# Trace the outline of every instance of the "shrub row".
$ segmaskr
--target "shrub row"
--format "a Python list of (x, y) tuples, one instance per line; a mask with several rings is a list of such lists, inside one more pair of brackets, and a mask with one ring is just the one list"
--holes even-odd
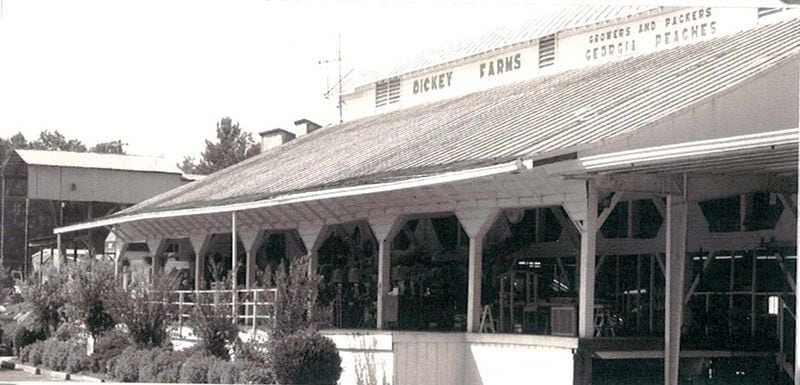
[(54, 339), (49, 339), (44, 341), (38, 341), (24, 347), (20, 350), (20, 360), (35, 365), (42, 365), (53, 370), (75, 373), (90, 368), (90, 359), (86, 355), (86, 346), (72, 342), (67, 342)]
[(241, 383), (269, 384), (274, 383), (274, 379), (269, 370), (258, 363), (246, 360), (226, 361), (206, 354), (200, 351), (192, 350), (177, 352), (165, 349), (157, 349), (147, 350), (128, 347), (109, 362), (109, 375), (116, 380), (123, 382), (184, 383), (211, 383), (216, 384)]

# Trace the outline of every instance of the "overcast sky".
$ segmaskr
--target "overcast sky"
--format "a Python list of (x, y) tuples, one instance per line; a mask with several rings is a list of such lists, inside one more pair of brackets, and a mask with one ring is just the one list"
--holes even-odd
[[(2, 0), (0, 27), (0, 136), (6, 138), (18, 132), (33, 140), (41, 130), (58, 130), (69, 138), (77, 138), (88, 144), (121, 139), (130, 154), (161, 155), (178, 162), (184, 155), (196, 156), (203, 148), (203, 140), (214, 138), (216, 121), (228, 115), (256, 138), (259, 131), (278, 127), (291, 128), (295, 119), (308, 118), (324, 125), (338, 121), (335, 93), (329, 100), (322, 95), (337, 82), (337, 63), (319, 64), (321, 60), (337, 58), (337, 35), (341, 35), (343, 69), (380, 67), (409, 58), (413, 54), (480, 31), (516, 22), (543, 9), (542, 1), (385, 1), (143, 0)], [(778, 0), (750, 1), (705, 1), (709, 4), (778, 5)], [(676, 0), (661, 2), (676, 5), (698, 3), (690, 0)], [(651, 0), (629, 2), (651, 4)]]

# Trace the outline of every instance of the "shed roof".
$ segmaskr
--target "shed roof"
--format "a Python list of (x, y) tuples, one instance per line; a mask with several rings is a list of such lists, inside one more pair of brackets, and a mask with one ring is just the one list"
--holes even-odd
[(573, 152), (590, 145), (629, 134), (694, 106), (797, 56), (800, 52), (800, 19), (795, 19), (692, 45), (508, 85), (451, 99), (368, 117), (321, 129), (195, 182), (157, 196), (112, 216), (120, 219), (154, 212), (215, 207), (270, 200), (291, 194), (410, 179), (504, 163), (521, 158), (547, 157)]
[(181, 174), (182, 172), (175, 163), (161, 157), (127, 155), (80, 152), (34, 150), (20, 150), (15, 151), (26, 164), (33, 165), (64, 167), (105, 169), (129, 171), (156, 172), (162, 173)]

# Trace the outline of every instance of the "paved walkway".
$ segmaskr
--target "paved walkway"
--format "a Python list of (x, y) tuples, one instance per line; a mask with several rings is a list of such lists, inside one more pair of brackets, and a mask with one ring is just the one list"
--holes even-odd
[(62, 382), (40, 375), (36, 375), (25, 372), (21, 370), (0, 369), (0, 384), (23, 382), (27, 383), (34, 382)]

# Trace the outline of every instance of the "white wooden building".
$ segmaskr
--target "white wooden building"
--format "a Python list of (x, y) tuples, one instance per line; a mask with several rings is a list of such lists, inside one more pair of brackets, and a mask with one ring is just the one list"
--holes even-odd
[[(343, 353), (343, 384), (501, 384), (518, 383), (589, 384), (603, 373), (595, 369), (616, 362), (658, 362), (665, 384), (677, 384), (679, 376), (699, 376), (714, 359), (769, 359), (783, 380), (793, 377), (799, 356), (787, 330), (795, 330), (796, 291), (798, 134), (800, 110), (800, 20), (794, 10), (773, 14), (755, 9), (680, 9), (652, 8), (579, 25), (557, 25), (498, 49), (398, 73), (358, 88), (347, 97), (351, 119), (339, 125), (322, 128), (192, 184), (159, 195), (109, 217), (54, 230), (58, 235), (109, 225), (126, 242), (146, 241), (157, 262), (172, 245), (194, 262), (195, 289), (205, 289), (208, 258), (220, 258), (231, 266), (243, 261), (235, 284), (245, 292), (258, 286), (257, 272), (270, 266), (269, 258), (309, 254), (328, 285), (335, 329), (326, 331)], [(509, 80), (483, 85), (480, 72), (497, 74), (501, 63)], [(462, 70), (478, 77), (455, 88)], [(532, 62), (534, 71), (516, 76)]]

